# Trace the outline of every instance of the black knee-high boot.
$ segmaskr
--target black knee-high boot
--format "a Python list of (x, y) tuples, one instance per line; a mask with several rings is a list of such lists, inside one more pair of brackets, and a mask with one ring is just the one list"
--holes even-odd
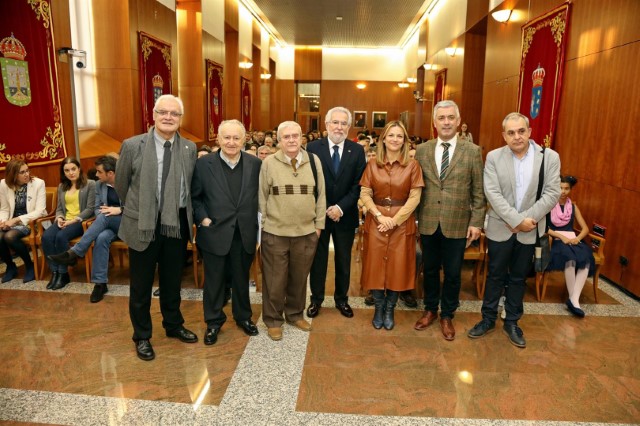
[(374, 304), (375, 308), (374, 315), (372, 322), (373, 327), (376, 329), (380, 329), (383, 325), (383, 319), (384, 311), (385, 297), (384, 290), (372, 290), (371, 293), (374, 299)]
[(399, 293), (395, 291), (387, 290), (386, 299), (385, 297), (384, 313), (383, 324), (385, 329), (389, 330), (393, 329), (395, 324), (394, 319), (394, 311), (398, 298)]

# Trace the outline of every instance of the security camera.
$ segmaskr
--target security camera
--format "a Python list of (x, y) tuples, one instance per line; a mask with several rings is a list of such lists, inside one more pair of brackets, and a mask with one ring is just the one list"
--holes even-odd
[(82, 50), (69, 48), (68, 47), (64, 47), (59, 50), (59, 54), (67, 55), (72, 58), (75, 58), (75, 66), (80, 69), (86, 68), (86, 51)]
[(78, 61), (77, 59), (76, 66), (77, 68), (82, 69), (86, 67), (86, 64), (84, 59), (79, 59)]

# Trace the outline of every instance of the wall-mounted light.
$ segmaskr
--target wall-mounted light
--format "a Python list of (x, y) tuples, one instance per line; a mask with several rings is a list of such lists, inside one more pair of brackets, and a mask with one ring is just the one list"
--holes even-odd
[(446, 47), (445, 50), (446, 54), (452, 57), (455, 57), (457, 51), (456, 47)]
[(358, 83), (357, 85), (356, 83), (356, 88), (360, 90), (362, 90), (366, 88), (366, 84), (364, 83)]
[(248, 69), (252, 68), (253, 64), (252, 62), (248, 61), (244, 61), (239, 63), (239, 67), (242, 69)]
[(407, 88), (409, 87), (409, 83), (407, 82), (399, 82), (398, 85), (399, 88)]
[(502, 10), (496, 11), (492, 13), (492, 17), (498, 22), (503, 23), (507, 23), (509, 20), (512, 14), (512, 10), (508, 9), (506, 9)]
[(424, 63), (423, 66), (424, 69), (427, 70), (433, 70), (435, 69), (435, 65), (428, 63)]
[(271, 74), (269, 73), (261, 73), (260, 78), (263, 79), (269, 79), (271, 78)]
[(417, 78), (413, 77), (408, 77), (407, 80), (407, 82), (412, 84), (417, 82)]

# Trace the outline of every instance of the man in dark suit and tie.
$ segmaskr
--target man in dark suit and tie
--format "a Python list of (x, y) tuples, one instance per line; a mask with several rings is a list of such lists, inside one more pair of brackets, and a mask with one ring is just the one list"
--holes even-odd
[(192, 197), (194, 209), (195, 221), (198, 226), (197, 239), (198, 248), (202, 254), (205, 274), (203, 299), (204, 315), (207, 328), (204, 343), (211, 346), (216, 342), (220, 329), (227, 319), (223, 309), (225, 298), (226, 276), (230, 275), (232, 286), (232, 311), (235, 322), (248, 336), (258, 335), (258, 329), (251, 319), (252, 313), (249, 294), (249, 282), (250, 268), (255, 254), (258, 230), (258, 194), (261, 160), (241, 150), (246, 133), (243, 124), (237, 120), (227, 120), (220, 124), (218, 132), (218, 142), (220, 150), (197, 161), (192, 183)]
[(178, 131), (184, 110), (182, 101), (172, 95), (162, 95), (157, 100), (153, 111), (154, 125), (146, 134), (138, 135), (124, 141), (117, 164), (115, 186), (124, 208), (118, 235), (129, 247), (130, 283), (129, 313), (134, 330), (133, 337), (138, 358), (148, 361), (156, 357), (150, 342), (152, 335), (151, 304), (152, 288), (157, 266), (160, 286), (160, 308), (167, 337), (176, 338), (186, 343), (195, 343), (198, 339), (196, 335), (184, 327), (184, 319), (180, 310), (181, 276), (188, 242), (192, 237), (193, 216), (190, 193), (192, 176), (197, 156), (195, 143), (181, 137)]
[(327, 137), (308, 144), (307, 151), (318, 156), (321, 161), (325, 180), (327, 210), (326, 214), (328, 218), (325, 223), (325, 229), (321, 232), (310, 275), (311, 301), (306, 313), (310, 318), (318, 315), (325, 296), (325, 285), (327, 272), (330, 236), (332, 237), (335, 251), (335, 287), (334, 298), (336, 307), (342, 315), (348, 318), (353, 317), (353, 312), (348, 303), (348, 292), (350, 284), (350, 274), (351, 252), (356, 230), (358, 226), (358, 201), (360, 189), (359, 182), (366, 165), (365, 155), (362, 146), (346, 139), (352, 120), (351, 112), (343, 107), (334, 107), (326, 114), (325, 123), (328, 133)]
[[(505, 146), (488, 152), (484, 174), (484, 190), (491, 208), (488, 213), (486, 231), (489, 258), (488, 273), (482, 308), (482, 320), (467, 333), (469, 338), (479, 338), (494, 330), (499, 300), (507, 282), (504, 307), (506, 314), (504, 320), (503, 331), (513, 345), (522, 348), (526, 347), (526, 341), (518, 322), (523, 314), (523, 300), (526, 288), (526, 277), (531, 267), (535, 249), (536, 233), (544, 234), (546, 226), (546, 215), (556, 204), (560, 196), (560, 156), (550, 148), (544, 150), (530, 139), (531, 132), (528, 117), (514, 112), (507, 115), (502, 123)], [(543, 174), (540, 198), (538, 194), (541, 167)]]
[[(459, 297), (461, 282), (461, 271), (465, 248), (474, 240), (480, 237), (485, 215), (486, 203), (484, 196), (482, 179), (483, 167), (480, 147), (470, 142), (457, 138), (457, 128), (460, 123), (460, 115), (458, 107), (453, 101), (446, 100), (437, 103), (434, 108), (433, 121), (439, 137), (419, 146), (416, 153), (416, 159), (421, 166), (425, 183), (419, 208), (419, 231), (421, 236), (424, 270), (424, 298), (425, 312), (413, 327), (417, 330), (424, 330), (438, 318), (438, 308), (440, 307), (440, 323), (443, 336), (448, 341), (455, 339), (455, 330), (452, 320), (459, 303)], [(440, 268), (444, 269), (444, 279), (441, 292), (440, 281)]]

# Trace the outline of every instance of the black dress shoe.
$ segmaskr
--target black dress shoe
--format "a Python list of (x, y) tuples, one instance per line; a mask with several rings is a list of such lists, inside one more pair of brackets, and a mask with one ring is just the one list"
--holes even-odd
[(503, 327), (503, 331), (508, 337), (511, 343), (515, 346), (522, 348), (526, 348), (526, 340), (524, 339), (522, 330), (515, 324), (505, 324)]
[(143, 339), (136, 342), (136, 352), (138, 357), (142, 360), (149, 361), (155, 359), (155, 354), (151, 344), (148, 339)]
[(312, 302), (309, 306), (307, 310), (307, 316), (311, 318), (312, 318), (316, 317), (319, 313), (322, 305), (315, 303)]
[(336, 307), (344, 317), (350, 318), (354, 316), (353, 310), (352, 309), (347, 302), (343, 304), (337, 304)]
[(46, 256), (48, 259), (59, 264), (70, 265), (75, 265), (78, 259), (78, 255), (71, 250), (69, 250), (59, 254)]
[(51, 278), (49, 282), (47, 283), (46, 288), (48, 289), (52, 289), (53, 285), (58, 278), (57, 278), (59, 274), (58, 272), (52, 272)]
[(255, 336), (259, 334), (257, 326), (250, 320), (246, 320), (248, 321), (242, 321), (235, 323), (249, 336)]
[(96, 283), (94, 286), (93, 290), (90, 297), (90, 302), (92, 303), (96, 303), (102, 300), (104, 296), (108, 291), (107, 284), (103, 283)]
[(51, 287), (52, 290), (57, 290), (61, 289), (67, 285), (70, 281), (70, 277), (68, 273), (58, 273), (56, 279), (53, 283)]
[(207, 328), (207, 330), (204, 339), (204, 344), (207, 345), (212, 345), (216, 343), (220, 329), (221, 328)]
[(172, 338), (176, 338), (180, 340), (185, 343), (194, 343), (198, 341), (198, 337), (192, 332), (183, 327), (176, 330), (166, 332), (166, 336)]

